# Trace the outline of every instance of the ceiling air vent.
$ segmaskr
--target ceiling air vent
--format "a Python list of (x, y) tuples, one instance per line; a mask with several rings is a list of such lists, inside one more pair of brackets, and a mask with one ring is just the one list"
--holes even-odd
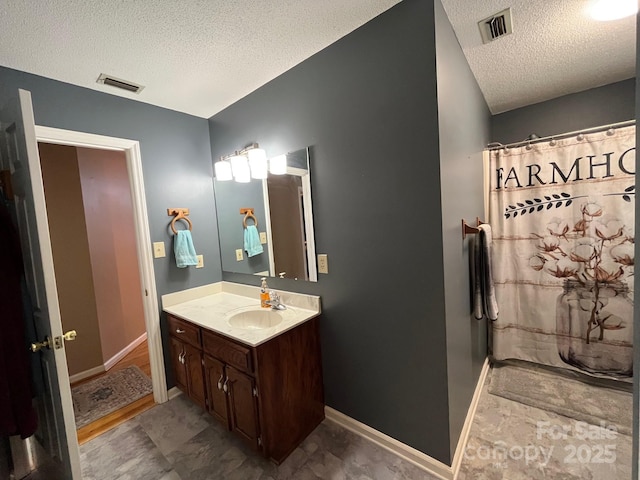
[(511, 9), (508, 8), (491, 16), (477, 23), (478, 24), (483, 41), (485, 44), (504, 36), (513, 33), (512, 19), (511, 14)]
[(144, 86), (136, 84), (132, 82), (124, 80), (105, 74), (100, 74), (97, 80), (97, 84), (98, 83), (115, 87), (131, 92), (136, 93), (140, 93), (144, 88)]

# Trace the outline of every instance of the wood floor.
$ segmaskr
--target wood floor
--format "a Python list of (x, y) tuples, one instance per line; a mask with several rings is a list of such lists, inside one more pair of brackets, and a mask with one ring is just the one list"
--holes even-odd
[[(81, 428), (77, 432), (79, 445), (81, 445), (143, 412), (147, 410), (155, 405), (153, 394), (150, 394), (124, 407)], [(79, 381), (72, 384), (72, 388), (105, 375), (122, 369), (132, 365), (136, 365), (147, 375), (151, 378), (151, 371), (147, 341), (145, 341), (115, 365), (108, 371)]]

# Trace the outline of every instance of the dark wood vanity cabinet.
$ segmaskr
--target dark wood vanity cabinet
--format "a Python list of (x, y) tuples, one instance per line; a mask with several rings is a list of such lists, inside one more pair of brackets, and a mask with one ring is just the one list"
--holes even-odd
[[(281, 463), (324, 418), (324, 405), (320, 351), (317, 318), (306, 321), (256, 347), (251, 347), (168, 314), (171, 337), (172, 360), (177, 386), (227, 428), (240, 436), (254, 448), (276, 463)], [(194, 340), (199, 342), (198, 346), (193, 345)]]
[(172, 364), (177, 386), (186, 393), (198, 404), (204, 408), (206, 403), (204, 380), (202, 373), (203, 352), (199, 344), (200, 340), (200, 333), (198, 329), (192, 325), (179, 319), (173, 318), (169, 324), (172, 334), (170, 338), (172, 357)]

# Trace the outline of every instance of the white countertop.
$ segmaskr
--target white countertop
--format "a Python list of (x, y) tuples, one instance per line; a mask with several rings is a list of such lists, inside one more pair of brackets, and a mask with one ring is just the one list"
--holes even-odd
[(255, 329), (234, 327), (228, 324), (229, 318), (240, 309), (254, 306), (259, 309), (260, 305), (259, 296), (260, 288), (227, 282), (221, 282), (162, 296), (163, 310), (173, 315), (251, 346), (257, 346), (271, 339), (320, 314), (320, 297), (276, 290), (287, 309), (276, 311), (282, 316), (282, 320), (277, 326), (261, 329)]

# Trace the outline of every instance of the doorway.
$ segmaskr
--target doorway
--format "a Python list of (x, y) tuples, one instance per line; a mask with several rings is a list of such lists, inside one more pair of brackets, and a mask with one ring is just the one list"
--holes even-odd
[[(134, 263), (138, 270), (140, 291), (148, 351), (149, 364), (153, 390), (153, 403), (165, 403), (168, 399), (158, 310), (158, 303), (153, 265), (150, 234), (142, 174), (140, 147), (137, 141), (38, 126), (34, 126), (37, 142), (58, 145), (63, 145), (90, 149), (107, 150), (123, 154), (125, 158), (129, 191), (132, 203), (133, 224), (132, 228), (135, 238), (136, 259), (129, 261)], [(76, 472), (80, 471), (77, 443), (73, 442), (76, 446), (70, 445), (72, 466)], [(66, 408), (72, 410), (71, 401), (63, 398), (63, 403), (68, 402)], [(75, 426), (66, 424), (67, 430)], [(38, 188), (37, 183), (33, 188)]]
[(65, 348), (80, 444), (111, 428), (141, 410), (131, 410), (130, 405), (145, 397), (144, 407), (149, 408), (152, 404), (150, 372), (140, 276), (138, 268), (132, 201), (124, 152), (39, 142), (38, 146), (44, 187), (57, 289), (64, 331), (75, 330), (79, 332), (81, 341), (70, 342)]

